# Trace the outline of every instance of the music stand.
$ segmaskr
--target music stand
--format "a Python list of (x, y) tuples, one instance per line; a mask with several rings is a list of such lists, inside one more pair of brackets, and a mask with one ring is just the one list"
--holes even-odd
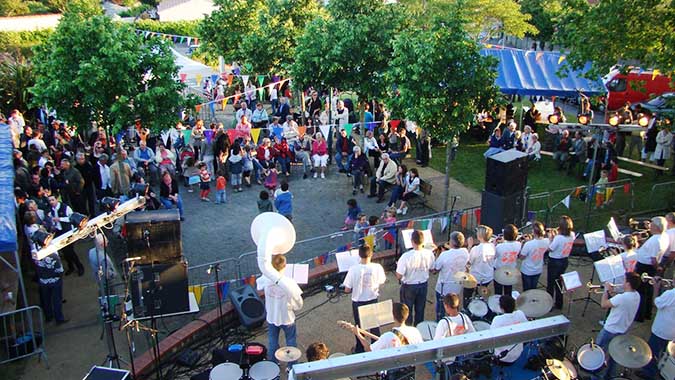
[(560, 291), (563, 295), (567, 293), (569, 294), (568, 309), (568, 315), (570, 312), (572, 303), (578, 300), (573, 298), (574, 292), (583, 286), (580, 277), (579, 273), (575, 271), (565, 273), (555, 280), (556, 285)]

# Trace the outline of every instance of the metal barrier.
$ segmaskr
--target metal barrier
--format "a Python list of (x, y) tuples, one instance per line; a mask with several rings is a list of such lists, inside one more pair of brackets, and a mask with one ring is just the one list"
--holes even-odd
[(0, 364), (36, 355), (40, 355), (48, 366), (46, 353), (44, 349), (44, 321), (42, 309), (37, 306), (31, 306), (6, 313), (0, 314), (0, 335), (1, 347), (4, 349), (0, 353)]
[(655, 210), (672, 210), (675, 206), (675, 181), (671, 181), (669, 182), (659, 183), (652, 186), (649, 199), (649, 205), (650, 209)]

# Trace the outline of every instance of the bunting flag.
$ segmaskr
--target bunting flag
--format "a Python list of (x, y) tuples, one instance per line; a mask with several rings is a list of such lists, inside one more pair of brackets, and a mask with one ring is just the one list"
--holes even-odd
[(249, 285), (255, 289), (256, 287), (256, 279), (255, 275), (250, 275), (247, 279), (247, 284)]
[(189, 286), (188, 291), (194, 294), (197, 304), (200, 304), (201, 299), (203, 290), (204, 289), (202, 285), (193, 285)]
[(278, 82), (280, 79), (281, 78), (277, 75), (273, 75), (272, 77), (272, 81), (274, 82)]
[(227, 101), (227, 99), (222, 99), (222, 102), (221, 100), (222, 104), (221, 105), (223, 110), (224, 110), (227, 104), (228, 99)]
[(611, 198), (613, 194), (614, 190), (614, 188), (608, 187), (606, 190), (605, 198), (609, 201)]
[(265, 96), (265, 87), (260, 87), (258, 90), (258, 97), (260, 100), (262, 102)]
[(195, 108), (196, 112), (200, 112), (202, 107), (202, 105), (196, 105)]
[(560, 202), (564, 205), (569, 209), (570, 207), (571, 196), (569, 195), (567, 196)]
[(237, 93), (234, 97), (233, 104), (239, 103), (238, 102), (241, 96), (241, 93)]
[(530, 222), (534, 222), (536, 218), (536, 212), (534, 211), (528, 211), (527, 216), (527, 220)]
[(196, 79), (197, 85), (200, 85), (203, 77), (202, 74), (196, 74)]
[(574, 193), (573, 193), (575, 198), (578, 198), (581, 193), (583, 189), (583, 186), (580, 186), (575, 188)]
[(535, 57), (536, 62), (539, 62), (544, 55), (544, 52), (537, 52), (536, 55), (536, 59)]
[(461, 217), (463, 213), (464, 212), (458, 211), (453, 215), (453, 216), (451, 224), (458, 225), (460, 222)]
[(389, 230), (383, 235), (383, 239), (387, 242), (391, 244), (394, 244), (395, 242), (395, 237), (393, 233)]
[(479, 208), (477, 209), (475, 209), (474, 213), (477, 225), (480, 224), (481, 216), (481, 212), (483, 211)]
[(315, 266), (325, 265), (328, 259), (328, 253), (325, 253), (318, 256), (313, 259), (315, 264)]
[(416, 224), (415, 229), (420, 230), (428, 230), (429, 220), (424, 219), (426, 220), (420, 220), (416, 222)]
[(227, 296), (229, 289), (229, 285), (230, 285), (228, 281), (221, 281), (216, 284), (216, 289), (217, 295), (220, 300), (225, 300), (223, 299)]
[(591, 198), (595, 195), (596, 191), (596, 187), (595, 186), (591, 186), (589, 190), (588, 197)]
[(283, 128), (281, 127), (274, 127), (273, 129), (273, 133), (274, 137), (279, 137), (279, 138), (283, 137)]
[(604, 202), (604, 194), (599, 192), (598, 192), (595, 197), (595, 203), (596, 207), (601, 207)]
[(461, 216), (461, 226), (463, 230), (465, 230), (467, 226), (468, 222), (468, 215), (467, 213), (463, 213)]
[(230, 73), (230, 74), (227, 75), (227, 84), (229, 88), (232, 84), (232, 80), (233, 82), (234, 75)]
[(259, 86), (263, 86), (264, 81), (265, 77), (265, 75), (258, 75), (257, 77), (259, 85)]
[(226, 64), (222, 67), (224, 68), (224, 72), (230, 72), (232, 69), (232, 65), (230, 64)]
[(413, 229), (414, 227), (414, 223), (416, 223), (412, 220), (411, 220), (407, 222), (403, 222), (403, 225), (405, 225), (405, 228), (409, 229)]
[(630, 193), (631, 188), (631, 184), (629, 183), (627, 183), (623, 185), (623, 192), (626, 194)]
[(244, 66), (248, 71), (252, 71), (252, 64), (248, 63), (245, 63)]
[(259, 128), (252, 128), (251, 131), (252, 141), (257, 144), (258, 144), (258, 140), (260, 135), (261, 129)]
[(187, 74), (185, 73), (179, 73), (180, 81), (182, 83), (184, 83), (185, 82), (187, 78)]
[(441, 231), (443, 232), (447, 230), (449, 223), (449, 216), (445, 216), (447, 217), (442, 217), (440, 221), (441, 225)]
[(206, 140), (207, 144), (210, 144), (214, 134), (214, 131), (209, 129), (207, 130), (205, 130), (204, 133)]
[(119, 132), (115, 137), (117, 145), (119, 145), (124, 136), (125, 133), (123, 132)]
[(349, 123), (347, 123), (342, 127), (345, 129), (347, 136), (351, 136), (351, 133), (353, 129), (353, 124)]
[(210, 76), (211, 84), (214, 85), (215, 83), (218, 79), (218, 75), (217, 74), (213, 74)]
[(566, 56), (562, 55), (561, 55), (558, 60), (558, 64), (560, 65), (566, 58)]
[(248, 85), (249, 77), (251, 76), (247, 75), (241, 75), (241, 76), (244, 86)]
[(395, 129), (393, 130), (398, 130), (398, 126), (400, 125), (401, 121), (401, 120), (396, 119), (398, 120), (391, 120), (390, 123), (391, 128)]
[(190, 140), (191, 134), (192, 134), (192, 130), (190, 129), (185, 129), (187, 130), (183, 130), (183, 134), (184, 140), (187, 144)]
[(661, 72), (657, 69), (654, 69), (652, 73), (652, 80), (654, 80), (660, 73)]
[(300, 138), (304, 138), (303, 137), (306, 133), (307, 126), (299, 126), (297, 127), (298, 133)]
[(372, 251), (373, 249), (374, 251), (375, 241), (375, 235), (368, 235), (364, 237), (364, 245), (370, 247)]
[(369, 122), (366, 124), (366, 128), (370, 131), (374, 131), (374, 130), (378, 124), (374, 122)]
[(319, 125), (320, 130), (324, 138), (327, 138), (328, 134), (329, 136), (330, 128), (331, 128), (330, 125)]
[[(169, 145), (168, 144), (169, 134), (168, 130), (164, 130), (166, 131), (162, 131), (160, 135), (161, 137), (161, 139), (165, 146)], [(119, 145), (119, 140), (118, 143)]]
[(226, 132), (232, 144), (238, 137), (242, 136), (242, 132), (238, 130), (234, 129), (228, 129)]
[(237, 76), (240, 75), (241, 71), (240, 67), (235, 67), (232, 69), (232, 73)]

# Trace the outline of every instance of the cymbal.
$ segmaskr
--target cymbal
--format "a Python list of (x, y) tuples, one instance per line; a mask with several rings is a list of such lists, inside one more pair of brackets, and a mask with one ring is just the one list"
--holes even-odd
[(649, 363), (652, 357), (652, 353), (650, 348), (644, 340), (636, 336), (630, 335), (620, 335), (613, 338), (610, 342), (608, 350), (610, 357), (620, 365), (627, 368), (632, 369), (642, 368)]
[(556, 379), (561, 380), (571, 380), (571, 376), (569, 371), (563, 362), (559, 360), (555, 359), (546, 359), (546, 367)]
[(275, 355), (276, 359), (282, 362), (290, 362), (297, 361), (302, 355), (301, 351), (295, 347), (288, 346), (279, 348), (275, 351)]
[(538, 318), (547, 314), (553, 308), (553, 299), (548, 292), (538, 289), (531, 289), (520, 294), (520, 295), (516, 300), (517, 309), (521, 310), (528, 318)]
[(460, 271), (461, 272), (457, 272), (453, 275), (453, 279), (461, 284), (465, 288), (469, 289), (473, 289), (477, 287), (478, 283), (475, 277), (471, 274), (466, 272)]
[(496, 269), (494, 273), (494, 280), (499, 284), (508, 286), (511, 285), (516, 285), (520, 276), (520, 272), (517, 268), (507, 267), (501, 267)]

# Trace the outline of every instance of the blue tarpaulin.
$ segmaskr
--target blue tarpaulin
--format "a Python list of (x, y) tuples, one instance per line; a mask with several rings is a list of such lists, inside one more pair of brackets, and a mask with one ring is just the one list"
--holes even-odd
[(547, 52), (530, 50), (483, 48), (480, 53), (484, 56), (493, 56), (499, 60), (498, 68), (498, 77), (495, 84), (499, 87), (502, 93), (529, 96), (551, 96), (574, 97), (579, 91), (587, 95), (599, 95), (607, 92), (600, 78), (590, 80), (581, 76), (591, 68), (589, 62), (583, 70), (577, 71), (566, 70), (564, 75), (558, 76), (558, 72), (564, 63), (564, 57), (561, 61), (561, 52)]
[(13, 252), (17, 250), (17, 237), (15, 213), (14, 184), (14, 173), (12, 151), (13, 153), (13, 146), (9, 126), (5, 124), (0, 124), (0, 252)]

